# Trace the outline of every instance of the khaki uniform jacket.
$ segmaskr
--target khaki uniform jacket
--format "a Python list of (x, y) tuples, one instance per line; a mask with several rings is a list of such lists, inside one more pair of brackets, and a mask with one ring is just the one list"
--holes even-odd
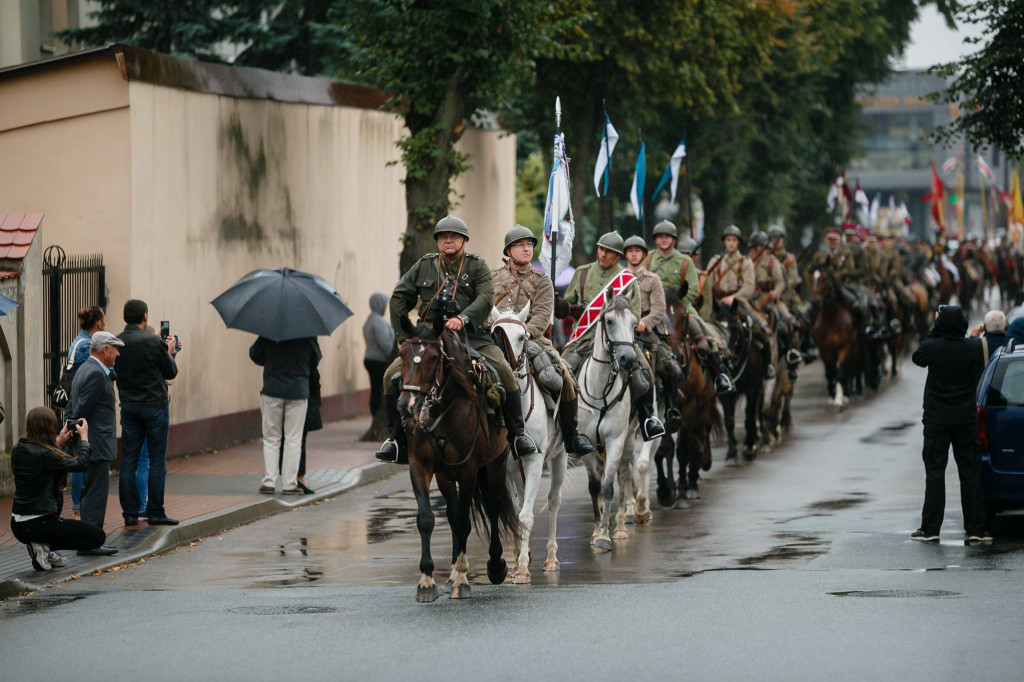
[(510, 311), (518, 314), (530, 302), (530, 314), (525, 326), (533, 339), (543, 339), (551, 320), (554, 306), (554, 290), (550, 278), (540, 271), (530, 266), (523, 270), (513, 270), (512, 264), (506, 261), (503, 267), (492, 271), (494, 290), (494, 306), (502, 313)]
[(802, 281), (800, 275), (796, 257), (794, 254), (788, 252), (783, 249), (774, 254), (780, 263), (785, 281), (785, 288), (783, 294), (783, 298), (787, 303), (799, 302), (800, 298), (800, 286)]
[(474, 349), (493, 344), (487, 319), (491, 311), (494, 296), (491, 270), (482, 258), (468, 253), (459, 261), (449, 265), (437, 252), (424, 256), (412, 266), (395, 288), (390, 300), (390, 318), (399, 346), (408, 336), (402, 329), (401, 320), (419, 305), (420, 320), (431, 323), (440, 312), (437, 306), (429, 306), (448, 276), (458, 277), (455, 300), (469, 321), (466, 331), (470, 344)]
[(879, 271), (884, 279), (891, 284), (899, 285), (903, 285), (904, 269), (904, 262), (899, 250), (894, 247), (882, 251), (881, 254), (882, 259)]
[(688, 306), (692, 306), (699, 294), (698, 287), (698, 270), (690, 257), (674, 249), (665, 257), (656, 251), (648, 256), (646, 262), (646, 269), (661, 279), (665, 295), (673, 294), (678, 298), (678, 290), (684, 281), (688, 284), (685, 302)]
[[(575, 272), (571, 281), (565, 293), (565, 300), (572, 305), (588, 305), (607, 284), (617, 275), (625, 269), (621, 265), (617, 264), (606, 270), (601, 268), (597, 261), (579, 267)], [(638, 321), (642, 318), (640, 303), (640, 297), (637, 293), (637, 287), (635, 281), (625, 288), (624, 295), (630, 298), (635, 316)], [(580, 338), (585, 338), (593, 334), (593, 326), (585, 335)], [(588, 273), (584, 279), (584, 272)]]
[(754, 269), (753, 264), (750, 258), (743, 255), (737, 251), (731, 254), (727, 253), (714, 257), (709, 264), (708, 273), (716, 300), (731, 295), (743, 301), (749, 301), (755, 292)]
[(664, 290), (661, 279), (641, 266), (639, 270), (633, 274), (637, 275), (640, 294), (640, 304), (642, 317), (640, 320), (648, 330), (652, 330), (663, 322), (667, 307)]
[(762, 250), (757, 259), (750, 258), (753, 262), (756, 292), (754, 298), (760, 298), (761, 294), (771, 291), (775, 292), (777, 301), (781, 301), (786, 284), (781, 265), (776, 257), (767, 250)]
[(846, 244), (846, 247), (851, 257), (854, 272), (852, 280), (870, 287), (874, 282), (874, 272), (867, 253), (863, 247), (858, 243)]
[(809, 272), (814, 267), (831, 267), (836, 277), (844, 283), (856, 280), (856, 273), (850, 252), (841, 244), (834, 252), (826, 248), (816, 252), (804, 274), (806, 278), (810, 279)]

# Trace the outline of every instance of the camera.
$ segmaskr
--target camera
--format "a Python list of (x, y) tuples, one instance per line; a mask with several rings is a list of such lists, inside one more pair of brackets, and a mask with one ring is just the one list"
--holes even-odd
[(450, 318), (457, 317), (462, 311), (461, 306), (455, 301), (455, 297), (457, 282), (453, 277), (448, 277), (444, 283), (436, 302), (438, 304), (438, 310), (443, 318)]
[(80, 420), (78, 419), (67, 419), (66, 421), (67, 429), (72, 433), (77, 433), (78, 428)]

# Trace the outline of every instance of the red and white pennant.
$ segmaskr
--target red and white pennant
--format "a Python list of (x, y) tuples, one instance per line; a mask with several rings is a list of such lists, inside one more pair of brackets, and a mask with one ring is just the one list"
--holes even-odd
[(586, 333), (598, 319), (607, 300), (612, 296), (621, 295), (628, 285), (635, 281), (636, 277), (628, 269), (624, 269), (609, 282), (586, 307), (577, 324), (568, 342), (572, 343)]

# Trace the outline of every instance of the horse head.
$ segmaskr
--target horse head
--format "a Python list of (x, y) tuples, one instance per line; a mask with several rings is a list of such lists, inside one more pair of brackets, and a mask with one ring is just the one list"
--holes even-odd
[(599, 342), (609, 357), (614, 367), (628, 372), (635, 366), (637, 359), (634, 345), (635, 341), (635, 328), (638, 322), (629, 299), (623, 296), (611, 296), (602, 309), (599, 319), (598, 335), (595, 339), (595, 351)]
[(511, 311), (502, 313), (496, 307), (492, 307), (491, 318), (492, 322), (491, 333), (496, 344), (502, 351), (514, 372), (519, 373), (522, 377), (521, 369), (528, 366), (526, 359), (526, 344), (530, 337), (526, 325), (532, 303), (528, 301), (525, 307), (518, 314)]
[(444, 353), (442, 334), (435, 329), (435, 325), (420, 323), (409, 335), (399, 350), (402, 363), (401, 374), (401, 390), (398, 401), (398, 409), (403, 418), (410, 418), (419, 411), (425, 399), (433, 394), (439, 389), (442, 364)]
[(810, 294), (809, 299), (812, 301), (819, 301), (830, 297), (835, 294), (836, 286), (832, 266), (817, 264), (812, 266), (810, 273), (810, 282), (808, 283)]

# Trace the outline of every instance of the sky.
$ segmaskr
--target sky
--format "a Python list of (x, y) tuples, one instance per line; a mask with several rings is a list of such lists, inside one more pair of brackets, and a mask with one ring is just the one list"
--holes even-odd
[(911, 26), (911, 39), (902, 61), (897, 64), (897, 68), (910, 69), (924, 68), (937, 64), (955, 60), (976, 50), (978, 46), (963, 42), (964, 38), (979, 35), (982, 31), (977, 25), (959, 25), (956, 30), (949, 29), (941, 15), (932, 5), (921, 8), (919, 19)]

